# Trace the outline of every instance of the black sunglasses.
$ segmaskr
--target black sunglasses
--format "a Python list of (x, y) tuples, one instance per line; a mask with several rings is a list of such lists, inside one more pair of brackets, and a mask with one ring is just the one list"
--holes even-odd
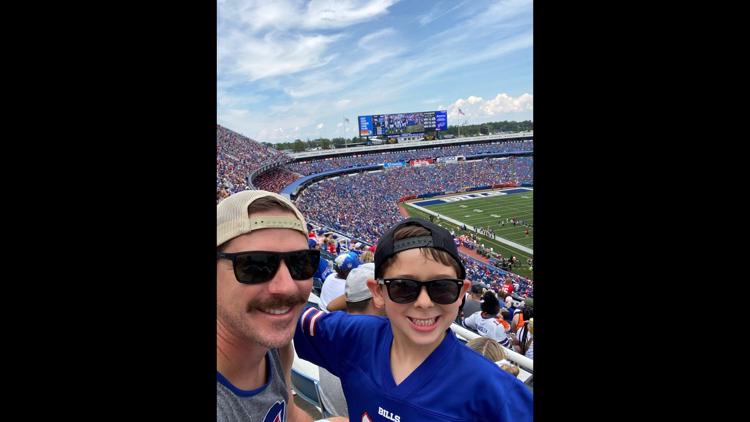
[(228, 259), (232, 261), (235, 276), (239, 282), (246, 284), (257, 284), (266, 282), (272, 279), (278, 271), (281, 260), (285, 262), (291, 276), (294, 280), (306, 280), (311, 278), (318, 269), (320, 254), (320, 250), (309, 249), (304, 250), (285, 252), (255, 251), (232, 253), (217, 252), (217, 258)]
[(420, 281), (403, 278), (391, 278), (387, 279), (377, 279), (378, 284), (386, 286), (390, 298), (394, 303), (404, 304), (416, 301), (420, 293), (423, 286), (427, 288), (428, 297), (435, 303), (445, 305), (453, 303), (458, 299), (464, 280), (456, 279), (439, 279), (427, 281)]

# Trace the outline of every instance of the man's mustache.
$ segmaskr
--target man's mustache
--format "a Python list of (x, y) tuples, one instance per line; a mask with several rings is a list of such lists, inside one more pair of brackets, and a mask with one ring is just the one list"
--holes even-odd
[(303, 295), (299, 294), (298, 295), (286, 296), (275, 296), (271, 298), (252, 300), (248, 303), (247, 310), (248, 312), (252, 310), (262, 308), (262, 309), (275, 308), (292, 307), (299, 304), (303, 304), (307, 302), (307, 297)]

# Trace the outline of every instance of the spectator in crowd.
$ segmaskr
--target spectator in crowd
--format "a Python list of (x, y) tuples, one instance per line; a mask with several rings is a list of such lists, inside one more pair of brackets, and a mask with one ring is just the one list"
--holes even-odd
[(520, 309), (516, 309), (513, 314), (513, 317), (511, 323), (511, 331), (515, 332), (524, 325), (525, 321), (533, 317), (533, 298), (525, 298), (521, 305)]
[(516, 377), (517, 377), (520, 372), (519, 367), (507, 360), (506, 354), (502, 346), (496, 341), (487, 337), (477, 337), (467, 342), (466, 345), (492, 362), (500, 366), (505, 371)]
[[(328, 260), (321, 256), (318, 267), (313, 277), (313, 289), (312, 291), (315, 295), (320, 296), (324, 280), (326, 280), (332, 272), (331, 268), (333, 264)], [(319, 244), (318, 246), (310, 249), (319, 249)]]
[(470, 289), (470, 293), (465, 302), (462, 308), (463, 316), (464, 319), (469, 316), (481, 310), (480, 308), (482, 296), (484, 291), (484, 287), (483, 283), (479, 282), (472, 285)]
[(500, 311), (500, 305), (497, 298), (491, 293), (483, 295), (483, 300), (481, 304), (481, 310), (467, 317), (464, 321), (464, 325), (468, 328), (474, 330), (483, 336), (498, 341), (503, 347), (510, 347), (510, 340), (507, 335), (506, 327), (497, 316)]
[(334, 262), (334, 272), (329, 275), (325, 280), (322, 287), (319, 306), (324, 312), (328, 312), (327, 306), (329, 302), (339, 296), (343, 295), (345, 291), (346, 278), (351, 270), (359, 266), (359, 260), (355, 257), (347, 253), (343, 253), (336, 258)]
[(516, 308), (514, 305), (513, 299), (511, 295), (507, 294), (506, 293), (505, 302), (505, 307), (508, 311), (509, 317), (511, 319), (505, 320), (511, 323), (513, 319), (512, 319), (515, 315)]
[(359, 260), (363, 263), (373, 262), (374, 260), (374, 253), (368, 250), (369, 251), (364, 251), (360, 256)]
[(533, 317), (528, 320), (528, 323), (521, 327), (516, 335), (511, 335), (512, 341), (512, 346), (514, 351), (527, 357), (533, 360)]

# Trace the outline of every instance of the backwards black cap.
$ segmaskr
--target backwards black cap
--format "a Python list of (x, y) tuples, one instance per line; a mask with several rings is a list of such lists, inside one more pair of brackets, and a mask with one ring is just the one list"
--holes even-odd
[[(433, 223), (417, 218), (411, 217), (400, 222), (389, 230), (386, 234), (382, 236), (377, 245), (374, 258), (375, 270), (376, 277), (382, 277), (382, 265), (388, 258), (402, 251), (410, 249), (428, 247), (444, 251), (451, 255), (458, 265), (460, 269), (459, 279), (465, 279), (466, 275), (466, 270), (460, 259), (457, 247), (455, 244), (453, 236), (445, 229)], [(393, 236), (395, 231), (406, 225), (418, 225), (428, 230), (431, 234), (427, 236), (412, 237), (394, 241)]]

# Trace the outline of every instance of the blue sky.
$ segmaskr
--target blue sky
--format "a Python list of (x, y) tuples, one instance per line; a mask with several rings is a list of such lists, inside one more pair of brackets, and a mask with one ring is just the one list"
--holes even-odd
[(219, 124), (259, 141), (277, 142), (320, 137), (357, 136), (357, 116), (448, 109), (448, 125), (507, 120), (533, 120), (533, 9), (531, 0), (311, 0), (218, 0), (217, 69), (217, 115)]

